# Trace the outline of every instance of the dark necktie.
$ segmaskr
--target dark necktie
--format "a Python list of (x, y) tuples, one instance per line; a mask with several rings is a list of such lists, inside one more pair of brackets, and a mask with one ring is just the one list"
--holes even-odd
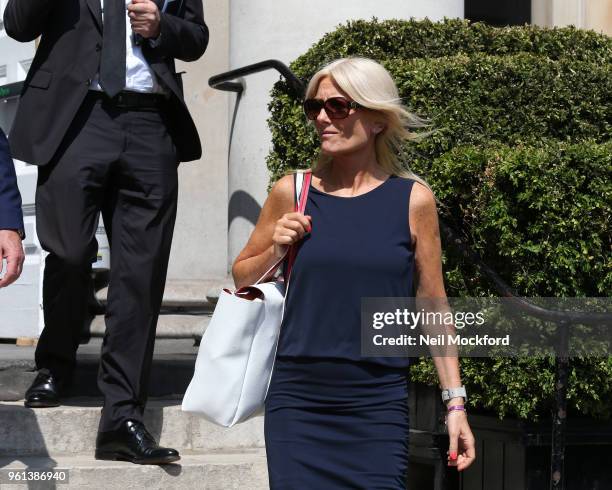
[(126, 11), (125, 0), (104, 0), (103, 37), (103, 45), (101, 55), (99, 78), (100, 85), (104, 91), (109, 97), (112, 97), (125, 88), (126, 64)]

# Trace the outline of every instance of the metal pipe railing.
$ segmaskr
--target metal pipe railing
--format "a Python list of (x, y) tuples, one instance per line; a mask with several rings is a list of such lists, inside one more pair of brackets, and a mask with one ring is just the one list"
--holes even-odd
[(576, 323), (588, 325), (598, 325), (612, 321), (612, 314), (608, 313), (598, 313), (574, 311), (551, 310), (532, 303), (517, 295), (515, 291), (503, 281), (503, 279), (476, 254), (472, 251), (451, 227), (447, 225), (444, 218), (440, 216), (440, 226), (442, 234), (469, 262), (478, 267), (483, 274), (492, 284), (499, 295), (512, 301), (513, 305), (532, 316), (542, 320), (560, 323)]
[(300, 96), (302, 95), (305, 85), (285, 64), (278, 60), (271, 59), (253, 64), (216, 75), (210, 78), (208, 82), (210, 87), (220, 90), (242, 93), (245, 87), (243, 81), (233, 82), (231, 81), (253, 74), (272, 69), (277, 70), (286, 80), (295, 92)]

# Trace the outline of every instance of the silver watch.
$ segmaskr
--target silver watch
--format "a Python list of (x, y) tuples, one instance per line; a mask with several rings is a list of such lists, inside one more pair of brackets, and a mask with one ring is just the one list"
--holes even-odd
[(467, 400), (467, 395), (465, 387), (461, 386), (462, 387), (442, 389), (442, 399), (445, 403), (453, 398), (459, 397), (463, 397), (465, 403)]

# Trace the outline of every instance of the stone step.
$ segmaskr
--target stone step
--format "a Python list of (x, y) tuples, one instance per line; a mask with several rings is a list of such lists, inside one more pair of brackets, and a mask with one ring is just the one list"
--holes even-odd
[[(189, 339), (174, 340), (168, 339), (157, 339), (150, 375), (149, 396), (156, 397), (178, 397), (183, 395), (192, 377), (198, 348), (194, 345), (194, 341)], [(34, 358), (34, 348), (21, 348), (13, 346), (0, 345), (0, 400), (11, 401), (23, 399), (25, 392), (36, 376)], [(87, 344), (81, 345), (77, 353), (77, 365), (74, 371), (73, 380), (64, 395), (70, 397), (84, 396), (91, 397), (101, 396), (97, 386), (97, 377), (102, 339), (94, 338)]]
[[(210, 321), (211, 312), (197, 315), (177, 314), (163, 314), (159, 316), (156, 333), (156, 338), (187, 338), (200, 339), (203, 333)], [(90, 329), (91, 335), (95, 337), (103, 337), (105, 332), (105, 324), (103, 315), (97, 315), (92, 322)]]
[[(232, 277), (198, 280), (176, 280), (170, 279), (166, 283), (162, 304), (162, 308), (176, 308), (212, 310), (218, 298), (219, 291), (223, 288), (234, 288)], [(108, 288), (104, 288), (96, 293), (96, 297), (100, 303), (106, 304)]]
[[(0, 456), (57, 456), (81, 453), (89, 455), (93, 454), (102, 401), (97, 399), (66, 399), (61, 407), (32, 409), (24, 407), (22, 402), (8, 402), (0, 405)], [(263, 416), (258, 416), (231, 428), (220, 427), (197, 416), (181, 411), (180, 400), (150, 399), (145, 412), (145, 423), (152, 434), (162, 444), (182, 451), (211, 452), (222, 452), (261, 449), (265, 447), (263, 431)]]
[[(157, 396), (180, 395), (184, 393), (191, 378), (197, 352), (194, 342), (199, 340), (210, 322), (210, 315), (160, 315), (156, 336), (156, 345), (166, 342), (176, 341), (189, 342), (191, 347), (183, 348), (183, 353), (156, 355), (153, 361), (150, 388), (150, 395)], [(35, 377), (34, 347), (19, 347), (0, 344), (0, 400), (17, 400), (23, 398), (26, 390)], [(104, 316), (97, 316), (92, 323), (90, 332), (93, 338), (89, 343), (79, 347), (78, 356), (78, 366), (75, 370), (73, 383), (67, 394), (71, 396), (100, 396), (96, 382), (99, 361), (100, 343), (105, 331)], [(10, 355), (5, 353), (11, 348)], [(88, 355), (82, 352), (87, 349)]]
[[(92, 455), (72, 455), (48, 457), (18, 457), (0, 458), (0, 486), (4, 489), (22, 490), (26, 486), (22, 483), (13, 485), (8, 484), (9, 471), (57, 470), (68, 470), (68, 484), (64, 485), (58, 482), (57, 488), (66, 489), (118, 490), (139, 489), (158, 490), (177, 489), (220, 490), (237, 489), (262, 490), (268, 488), (267, 468), (264, 449), (257, 449), (231, 453), (204, 454), (182, 451), (181, 460), (176, 463), (161, 466), (149, 465), (137, 465), (126, 462), (100, 461), (94, 459)], [(55, 484), (32, 482), (27, 485), (28, 488), (56, 488)]]
[[(151, 370), (148, 396), (157, 397), (178, 397), (184, 394), (193, 375), (195, 363), (195, 355), (182, 358), (162, 355), (154, 358)], [(72, 383), (65, 392), (66, 397), (99, 397), (102, 393), (98, 390), (97, 379), (99, 364), (99, 355), (89, 355), (80, 357), (74, 373)]]

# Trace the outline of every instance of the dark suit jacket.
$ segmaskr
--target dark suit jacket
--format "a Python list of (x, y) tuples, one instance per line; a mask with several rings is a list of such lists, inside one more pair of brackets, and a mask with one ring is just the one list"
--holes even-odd
[(9, 149), (9, 145), (4, 133), (0, 128), (0, 229), (12, 229), (23, 230), (23, 221), (21, 205), (21, 198), (17, 184), (14, 166)]
[[(17, 113), (9, 137), (14, 157), (32, 164), (45, 165), (51, 160), (87, 93), (90, 82), (99, 70), (102, 40), (101, 0), (9, 0), (4, 15), (6, 32), (16, 40), (26, 42), (41, 36), (40, 43), (25, 81)], [(154, 49), (147, 41), (142, 44), (143, 54), (160, 81), (172, 92), (169, 114), (169, 127), (181, 162), (201, 158), (201, 147), (198, 133), (184, 101), (181, 77), (175, 71), (174, 58), (191, 62), (202, 56), (208, 44), (208, 29), (204, 21), (202, 0), (171, 1), (165, 13), (161, 13), (161, 41)], [(154, 0), (161, 10), (165, 0)]]

